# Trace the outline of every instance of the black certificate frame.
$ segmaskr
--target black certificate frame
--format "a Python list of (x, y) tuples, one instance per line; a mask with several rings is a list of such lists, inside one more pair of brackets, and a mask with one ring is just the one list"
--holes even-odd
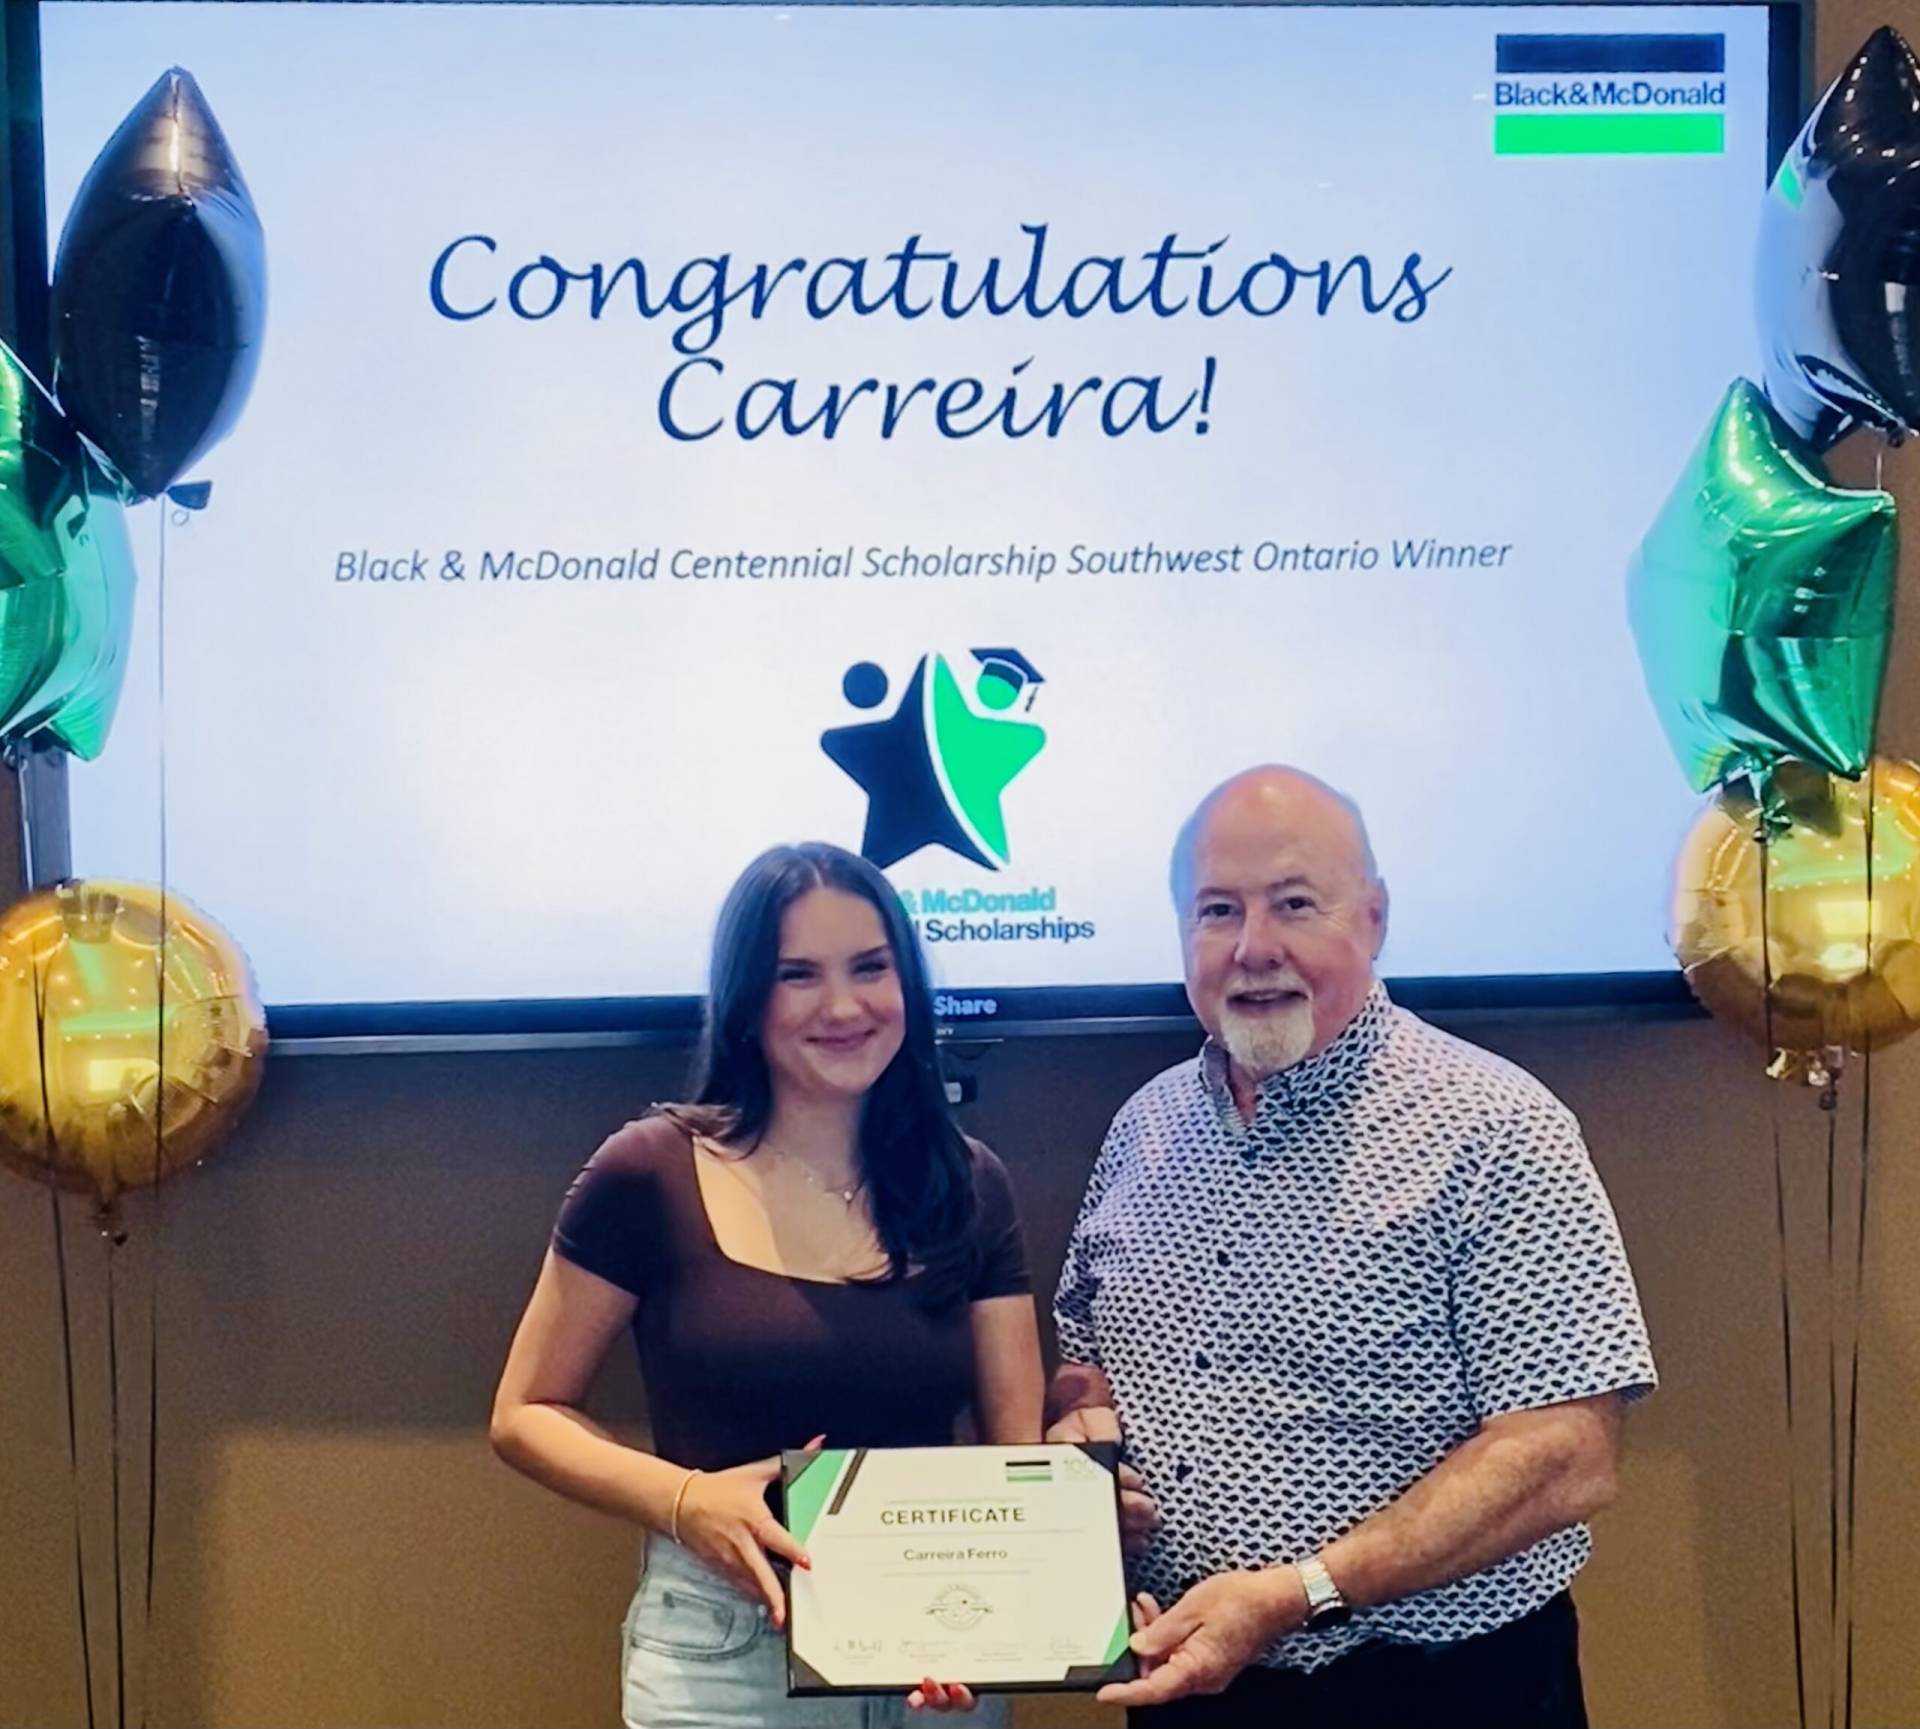
[[(1131, 1649), (1125, 1649), (1109, 1664), (1072, 1665), (1058, 1680), (975, 1683), (956, 1676), (977, 1694), (1088, 1693), (1108, 1684), (1133, 1680), (1139, 1675), (1139, 1661)], [(831, 1683), (795, 1651), (795, 1607), (789, 1594), (786, 1636), (788, 1691), (790, 1698), (894, 1696), (908, 1690), (898, 1687), (855, 1686)], [(790, 1450), (782, 1453), (780, 1512), (782, 1523), (792, 1529), (792, 1493), (803, 1477), (830, 1456), (837, 1465), (842, 1453)], [(1085, 1442), (1072, 1444), (1106, 1471), (1111, 1484), (1116, 1537), (1120, 1534), (1119, 1446), (1109, 1442)], [(837, 1512), (844, 1503), (869, 1453), (886, 1449), (855, 1448), (851, 1464), (824, 1516)], [(1123, 1573), (1117, 1615), (1130, 1620), (1130, 1599)], [(952, 1451), (1009, 1451), (1004, 1444), (985, 1448), (956, 1448)]]

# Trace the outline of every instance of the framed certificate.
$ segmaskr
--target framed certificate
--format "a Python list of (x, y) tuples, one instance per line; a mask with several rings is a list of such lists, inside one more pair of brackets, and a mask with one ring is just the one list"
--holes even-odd
[(788, 1626), (789, 1693), (793, 1695), (905, 1691), (928, 1677), (981, 1690), (1087, 1690), (1135, 1675), (1120, 1535), (1116, 1447), (1091, 1444), (835, 1450), (783, 1456), (784, 1520), (810, 1553), (812, 1570), (792, 1569)]

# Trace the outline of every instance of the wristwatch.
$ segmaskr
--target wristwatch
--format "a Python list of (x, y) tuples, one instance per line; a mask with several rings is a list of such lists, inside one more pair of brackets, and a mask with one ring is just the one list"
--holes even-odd
[(1312, 1628), (1336, 1626), (1350, 1619), (1353, 1610), (1318, 1555), (1310, 1555), (1293, 1563), (1304, 1590), (1308, 1608), (1306, 1626)]

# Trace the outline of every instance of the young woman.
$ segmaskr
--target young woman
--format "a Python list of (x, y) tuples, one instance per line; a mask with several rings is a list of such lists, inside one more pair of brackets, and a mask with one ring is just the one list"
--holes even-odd
[[(491, 1436), (505, 1461), (559, 1493), (647, 1528), (647, 1558), (625, 1631), (623, 1713), (631, 1729), (734, 1725), (773, 1729), (900, 1723), (907, 1708), (972, 1709), (970, 1691), (929, 1679), (904, 1699), (788, 1699), (781, 1634), (786, 1602), (775, 1564), (809, 1564), (766, 1502), (783, 1447), (946, 1445), (969, 1404), (982, 1440), (1017, 1444), (1040, 1439), (1043, 1386), (1035, 1313), (1013, 1197), (1000, 1162), (949, 1119), (922, 959), (896, 893), (873, 865), (836, 847), (810, 844), (768, 851), (732, 887), (716, 930), (705, 1032), (693, 1098), (626, 1125), (595, 1153), (569, 1192), (497, 1392)], [(604, 1353), (629, 1326), (637, 1341), (657, 1450), (646, 1454), (617, 1442), (580, 1409)]]

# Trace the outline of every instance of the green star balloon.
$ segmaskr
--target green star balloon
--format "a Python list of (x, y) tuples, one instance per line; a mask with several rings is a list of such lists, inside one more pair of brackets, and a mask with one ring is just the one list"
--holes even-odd
[(1646, 683), (1671, 746), (1697, 792), (1744, 774), (1763, 786), (1774, 763), (1799, 758), (1854, 780), (1863, 772), (1870, 753), (1892, 626), (1897, 548), (1894, 498), (1883, 492), (1835, 488), (1813, 449), (1778, 416), (1755, 384), (1737, 380), (1628, 568), (1629, 613)]
[(76, 754), (92, 760), (104, 746), (123, 681), (131, 629), (136, 572), (123, 509), (112, 482), (50, 397), (15, 355), (0, 343), (0, 739), (15, 740), (47, 729)]

